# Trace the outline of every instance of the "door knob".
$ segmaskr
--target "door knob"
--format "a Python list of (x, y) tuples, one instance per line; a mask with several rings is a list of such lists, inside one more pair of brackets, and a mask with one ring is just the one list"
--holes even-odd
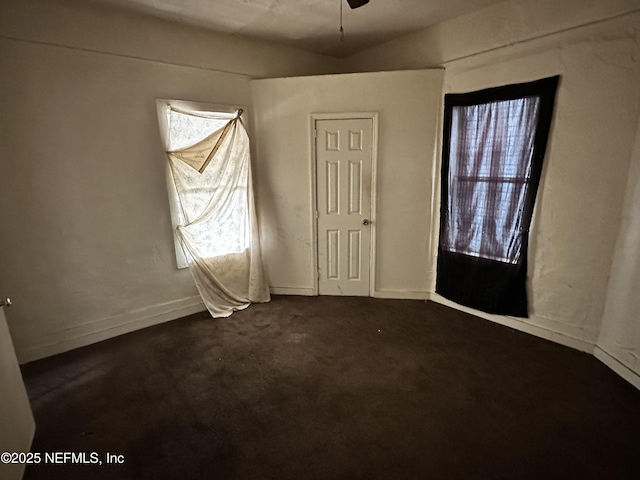
[(11, 299), (9, 298), (5, 298), (7, 299), (0, 299), (0, 307), (4, 306), (9, 307), (12, 305)]
[(363, 219), (362, 222), (362, 224), (366, 226), (367, 225), (369, 225), (370, 221), (367, 219)]

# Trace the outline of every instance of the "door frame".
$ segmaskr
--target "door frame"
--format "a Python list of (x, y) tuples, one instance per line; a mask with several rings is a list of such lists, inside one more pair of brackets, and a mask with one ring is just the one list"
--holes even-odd
[(335, 120), (368, 119), (372, 120), (372, 147), (371, 170), (371, 195), (370, 232), (371, 238), (369, 260), (369, 297), (373, 297), (375, 292), (376, 260), (377, 200), (377, 169), (378, 147), (378, 126), (379, 112), (344, 112), (342, 113), (311, 113), (309, 125), (310, 165), (310, 175), (311, 187), (310, 191), (311, 209), (310, 213), (313, 262), (312, 283), (314, 297), (319, 295), (318, 234), (317, 173), (316, 142), (316, 121), (321, 120)]

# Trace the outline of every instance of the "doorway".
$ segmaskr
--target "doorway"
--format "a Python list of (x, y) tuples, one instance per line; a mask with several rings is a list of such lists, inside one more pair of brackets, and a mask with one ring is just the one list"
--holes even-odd
[(312, 115), (315, 164), (313, 170), (315, 174), (315, 222), (317, 286), (317, 294), (324, 295), (370, 296), (373, 291), (375, 268), (374, 256), (375, 248), (375, 142), (377, 126), (377, 115), (373, 114)]

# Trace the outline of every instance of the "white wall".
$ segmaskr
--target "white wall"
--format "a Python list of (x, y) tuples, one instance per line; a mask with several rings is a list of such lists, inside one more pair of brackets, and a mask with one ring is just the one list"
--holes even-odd
[[(155, 98), (184, 99), (217, 104), (250, 105), (249, 75), (309, 74), (327, 69), (324, 57), (258, 42), (213, 35), (148, 18), (70, 2), (25, 2), (2, 2), (0, 21), (0, 137), (3, 141), (0, 156), (0, 291), (15, 300), (8, 319), (20, 361), (28, 361), (204, 309), (188, 271), (176, 269), (164, 172), (164, 158), (157, 121)], [(216, 71), (222, 67), (235, 73)]]
[[(567, 5), (577, 7), (577, 2), (514, 2), (501, 4), (400, 39), (347, 60), (363, 71), (378, 68), (416, 68), (434, 62), (445, 65), (444, 93), (469, 91), (560, 74), (562, 78), (556, 101), (556, 111), (538, 199), (531, 239), (529, 283), (531, 317), (525, 321), (471, 312), (591, 352), (598, 337), (604, 309), (608, 278), (619, 228), (627, 175), (638, 123), (640, 94), (639, 37), (640, 13), (624, 14), (638, 6), (638, 2), (589, 2), (571, 16), (564, 11)], [(438, 209), (434, 203), (434, 220)], [(550, 27), (560, 30), (552, 34)], [(434, 294), (433, 299), (445, 301)]]
[(507, 0), (474, 12), (445, 21), (423, 30), (398, 38), (387, 43), (344, 59), (341, 66), (343, 72), (414, 69), (440, 66), (475, 55), (518, 45), (536, 49), (538, 44), (530, 41), (549, 37), (551, 45), (558, 41), (557, 33), (623, 16), (640, 9), (640, 0), (538, 0), (533, 2), (529, 0)]
[[(0, 384), (2, 388), (2, 402), (0, 402), (0, 423), (2, 427), (0, 431), (0, 450), (12, 452), (26, 452), (30, 451), (35, 431), (35, 422), (19, 366), (17, 360), (12, 340), (5, 317), (4, 308), (0, 307)], [(6, 480), (22, 480), (25, 469), (25, 465), (0, 462), (0, 476)]]
[(394, 72), (257, 80), (251, 81), (257, 139), (257, 155), (258, 203), (263, 250), (270, 285), (276, 292), (311, 294), (314, 283), (312, 225), (310, 113), (379, 112), (379, 135), (377, 191), (377, 236), (376, 295), (412, 298), (426, 298), (430, 280), (428, 275), (430, 222), (431, 184), (437, 125), (442, 97), (442, 70)]
[(199, 28), (180, 24), (84, 0), (0, 0), (0, 38), (20, 39), (24, 42), (41, 43), (161, 62), (176, 66), (189, 66), (251, 76), (252, 78), (329, 73), (335, 72), (337, 61), (332, 58), (262, 41), (245, 38), (235, 35), (218, 34)]
[(640, 124), (639, 124), (631, 167), (629, 172), (621, 225), (612, 266), (602, 325), (595, 355), (602, 360), (640, 389), (640, 219)]
[[(530, 245), (529, 284), (531, 315), (529, 322), (541, 327), (593, 345), (597, 339), (603, 311), (609, 271), (619, 225), (624, 190), (638, 117), (640, 70), (634, 59), (640, 52), (638, 38), (622, 29), (601, 26), (589, 28), (590, 35), (571, 37), (564, 33), (562, 43), (530, 53), (522, 51), (494, 52), (448, 64), (445, 76), (445, 92), (461, 92), (499, 85), (526, 81), (558, 74), (562, 77), (556, 100), (555, 116), (540, 187)], [(615, 24), (626, 23), (616, 19)]]

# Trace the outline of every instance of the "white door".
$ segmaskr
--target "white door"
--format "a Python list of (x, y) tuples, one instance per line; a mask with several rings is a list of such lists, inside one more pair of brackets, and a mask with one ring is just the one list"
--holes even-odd
[[(0, 443), (0, 454), (7, 452), (27, 453), (30, 449), (35, 429), (35, 423), (18, 364), (4, 313), (4, 308), (0, 306)], [(10, 480), (17, 480), (22, 478), (25, 465), (16, 463), (6, 463), (0, 460), (0, 478)]]
[(318, 259), (319, 295), (370, 296), (371, 212), (373, 119), (364, 119), (346, 119), (316, 120), (316, 152)]

